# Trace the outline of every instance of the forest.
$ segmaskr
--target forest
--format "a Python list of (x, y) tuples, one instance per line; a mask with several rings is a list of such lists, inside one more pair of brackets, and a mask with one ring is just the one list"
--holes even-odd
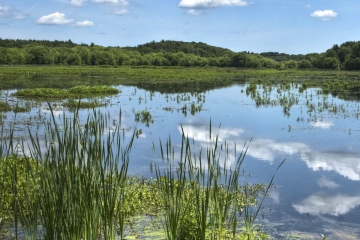
[(241, 52), (234, 52), (228, 49), (208, 45), (204, 43), (188, 42), (165, 40), (158, 42), (154, 41), (134, 47), (106, 47), (92, 44), (76, 44), (70, 40), (66, 41), (62, 41), (7, 39), (0, 39), (0, 65), (23, 65), (27, 64), (36, 65), (91, 65), (95, 66), (99, 65), (120, 66), (173, 66), (188, 67), (192, 66), (201, 67), (213, 66), (222, 67), (266, 68), (283, 69), (315, 69), (360, 70), (360, 41), (354, 42), (346, 42), (340, 45), (335, 45), (323, 53), (314, 53), (293, 55), (275, 52), (267, 52), (258, 54), (245, 51)]

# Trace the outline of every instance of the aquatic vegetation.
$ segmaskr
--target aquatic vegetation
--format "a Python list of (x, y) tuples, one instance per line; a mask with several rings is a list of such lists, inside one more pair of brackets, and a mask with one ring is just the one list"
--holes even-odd
[(11, 106), (6, 102), (4, 102), (0, 101), (0, 112), (4, 112), (11, 111)]
[(154, 119), (153, 121), (152, 116), (150, 112), (146, 110), (141, 110), (143, 111), (139, 111), (135, 113), (135, 120), (136, 122), (140, 122), (144, 124), (146, 124), (147, 127), (149, 127), (149, 124), (152, 123), (153, 123)]
[(94, 108), (103, 107), (109, 105), (105, 102), (102, 102), (98, 100), (82, 101), (77, 101), (73, 99), (69, 99), (67, 102), (63, 103), (62, 102), (62, 106), (66, 107), (72, 110), (75, 110), (79, 108), (81, 109), (84, 108)]
[(14, 93), (14, 96), (19, 97), (30, 99), (47, 99), (45, 100), (54, 99), (67, 99), (93, 97), (99, 96), (103, 96), (117, 94), (120, 92), (118, 89), (112, 87), (106, 86), (96, 86), (92, 87), (82, 86), (79, 86), (68, 89), (62, 89), (42, 88), (28, 89), (20, 90)]
[[(12, 234), (17, 238), (38, 239), (46, 235), (46, 239), (97, 239), (101, 238), (106, 239), (125, 238), (124, 229), (131, 226), (133, 217), (149, 214), (158, 218), (165, 223), (165, 234), (172, 239), (176, 236), (191, 237), (197, 239), (231, 236), (242, 236), (243, 233), (237, 219), (241, 217), (239, 209), (256, 204), (257, 195), (265, 196), (264, 185), (259, 184), (242, 186), (238, 183), (242, 162), (245, 156), (245, 150), (239, 155), (237, 163), (232, 170), (226, 166), (227, 153), (224, 156), (225, 164), (220, 164), (217, 136), (213, 138), (212, 147), (206, 150), (208, 159), (202, 164), (201, 158), (201, 150), (198, 156), (193, 155), (189, 141), (183, 133), (180, 163), (175, 161), (171, 138), (167, 141), (165, 150), (161, 145), (162, 158), (168, 166), (163, 172), (156, 164), (157, 179), (148, 179), (127, 176), (130, 153), (135, 134), (126, 142), (120, 126), (111, 125), (105, 116), (94, 110), (87, 118), (85, 125), (80, 120), (76, 111), (70, 119), (65, 115), (58, 121), (52, 113), (52, 120), (46, 123), (46, 136), (44, 140), (30, 133), (30, 141), (29, 145), (10, 137), (2, 142), (3, 156), (0, 160), (0, 180), (0, 217), (6, 225), (2, 225), (5, 235)], [(253, 233), (244, 235), (249, 239), (265, 239), (268, 235), (254, 229)], [(47, 148), (41, 148), (43, 143)], [(20, 155), (17, 146), (20, 146)], [(175, 165), (177, 170), (173, 172)], [(9, 230), (8, 226), (14, 230)]]

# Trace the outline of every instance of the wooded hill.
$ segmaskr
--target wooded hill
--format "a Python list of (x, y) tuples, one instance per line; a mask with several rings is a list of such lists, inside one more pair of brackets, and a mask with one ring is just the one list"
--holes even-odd
[(157, 42), (154, 41), (134, 47), (105, 47), (96, 45), (92, 42), (90, 45), (84, 44), (77, 44), (70, 41), (24, 40), (0, 39), (0, 64), (6, 65), (23, 64), (43, 64), (66, 65), (81, 65), (150, 66), (180, 66), (184, 67), (195, 66), (239, 67), (258, 68), (272, 68), (281, 69), (292, 68), (309, 69), (313, 68), (322, 69), (333, 69), (360, 70), (360, 42), (345, 42), (339, 46), (335, 45), (323, 53), (312, 53), (304, 55), (291, 55), (283, 53), (269, 52), (257, 54), (246, 52), (234, 52), (228, 49), (208, 45), (204, 43), (173, 41), (170, 40)]

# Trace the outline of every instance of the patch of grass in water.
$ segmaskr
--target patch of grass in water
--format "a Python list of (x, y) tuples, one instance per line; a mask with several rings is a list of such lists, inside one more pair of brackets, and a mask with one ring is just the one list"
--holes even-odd
[(11, 111), (11, 106), (6, 102), (4, 102), (0, 101), (0, 112), (6, 112)]
[(84, 102), (85, 101), (80, 101), (80, 102), (73, 99), (69, 99), (68, 101), (62, 104), (63, 106), (68, 108), (71, 110), (76, 110), (77, 108), (84, 109), (89, 109), (94, 108), (107, 106), (107, 103), (99, 101), (100, 100), (95, 100)]
[(17, 97), (21, 97), (29, 99), (68, 99), (81, 98), (101, 96), (112, 95), (120, 93), (118, 89), (112, 87), (106, 86), (96, 86), (92, 87), (84, 86), (79, 86), (68, 89), (62, 89), (44, 88), (26, 89), (17, 91), (13, 95)]
[(12, 111), (16, 113), (20, 113), (29, 112), (30, 110), (30, 108), (26, 107), (18, 106), (14, 106), (12, 109)]

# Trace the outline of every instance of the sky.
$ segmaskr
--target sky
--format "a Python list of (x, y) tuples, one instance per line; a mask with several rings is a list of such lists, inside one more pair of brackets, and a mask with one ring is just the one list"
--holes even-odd
[(339, 45), (347, 41), (360, 41), (360, 1), (355, 0), (184, 0), (0, 0), (0, 38), (7, 39), (70, 40), (76, 43), (93, 43), (104, 46), (135, 46), (152, 41), (171, 40), (191, 42), (202, 42), (214, 46), (226, 48), (236, 52), (247, 51), (258, 53), (271, 51), (292, 54), (321, 53), (330, 48), (335, 44)]

